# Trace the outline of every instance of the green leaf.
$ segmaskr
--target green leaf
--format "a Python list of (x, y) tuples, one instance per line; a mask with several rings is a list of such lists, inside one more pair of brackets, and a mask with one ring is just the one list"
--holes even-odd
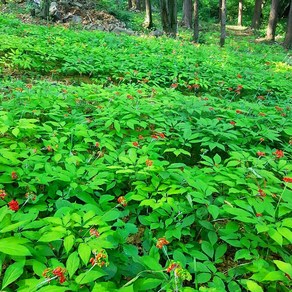
[(5, 239), (0, 239), (0, 252), (11, 255), (16, 256), (30, 256), (31, 254), (27, 247), (24, 246), (19, 244), (14, 241), (14, 238), (3, 238)]
[(236, 292), (240, 292), (242, 291), (240, 287), (235, 281), (232, 281), (228, 283), (228, 291)]
[(234, 260), (237, 261), (240, 259), (244, 259), (243, 258), (247, 260), (251, 259), (252, 258), (249, 250), (245, 249), (241, 249), (239, 250), (235, 253), (235, 255)]
[(34, 273), (40, 277), (44, 277), (42, 275), (44, 270), (46, 269), (46, 265), (45, 264), (40, 262), (36, 260), (33, 260), (33, 265), (32, 265)]
[(25, 221), (21, 221), (10, 225), (5, 227), (2, 229), (1, 229), (0, 233), (3, 233), (11, 231), (20, 227), (24, 225), (25, 225), (31, 221), (29, 220), (23, 220)]
[(16, 127), (12, 130), (12, 134), (16, 137), (17, 137), (20, 131), (18, 127)]
[(148, 278), (144, 279), (138, 279), (134, 284), (135, 290), (138, 291), (153, 291), (153, 289), (159, 286), (163, 281), (162, 279)]
[(121, 128), (120, 125), (119, 121), (117, 120), (115, 120), (114, 123), (114, 127), (119, 134)]
[(141, 260), (144, 265), (148, 268), (152, 269), (153, 270), (162, 270), (162, 267), (157, 260), (151, 257), (151, 256), (146, 255), (142, 257), (141, 256)]
[(84, 243), (80, 243), (78, 247), (78, 253), (81, 259), (86, 266), (88, 265), (91, 253), (91, 249), (88, 245)]
[(292, 243), (292, 233), (288, 228), (284, 227), (281, 227), (277, 228), (277, 231), (284, 237), (290, 242), (288, 243)]
[(74, 235), (70, 235), (64, 238), (64, 247), (67, 254), (68, 254), (70, 250), (71, 250), (75, 242), (75, 238)]
[(272, 271), (270, 272), (264, 277), (262, 281), (283, 281), (283, 282), (287, 281), (287, 279), (284, 275), (283, 272), (279, 271)]
[(102, 277), (106, 275), (106, 273), (100, 269), (101, 270), (93, 270), (83, 273), (76, 277), (75, 281), (79, 284), (84, 284), (88, 283), (93, 282), (97, 279)]
[(216, 154), (213, 158), (213, 159), (216, 165), (217, 163), (217, 165), (220, 164), (221, 160), (221, 159), (220, 155)]
[(215, 253), (215, 261), (216, 261), (222, 257), (226, 252), (227, 250), (227, 245), (225, 244), (221, 244), (223, 245), (219, 245), (216, 250)]
[(272, 228), (270, 228), (268, 232), (269, 236), (276, 242), (281, 246), (282, 246), (283, 242), (283, 238), (281, 234), (279, 232)]
[(220, 211), (219, 207), (215, 205), (209, 205), (208, 207), (208, 211), (212, 216), (214, 220), (217, 219)]
[(258, 224), (256, 224), (256, 227), (255, 225), (257, 232), (258, 233), (266, 232), (270, 229), (269, 228), (266, 224), (260, 223)]
[(195, 250), (194, 249), (191, 253), (192, 256), (196, 259), (203, 261), (208, 260), (208, 257), (203, 253), (199, 251)]
[(204, 241), (203, 240), (201, 247), (204, 252), (211, 258), (213, 257), (214, 253), (214, 249), (212, 245), (213, 244), (208, 243), (210, 242)]
[(55, 232), (48, 232), (42, 235), (38, 241), (41, 242), (49, 242), (57, 240), (61, 240), (64, 236), (65, 234), (62, 232), (57, 232), (53, 231)]
[(187, 227), (193, 224), (195, 220), (195, 215), (191, 215), (187, 217), (183, 219), (183, 220), (180, 226), (182, 228)]
[(128, 152), (129, 156), (130, 159), (133, 164), (136, 162), (137, 158), (137, 153), (136, 149), (132, 148), (130, 148)]
[(248, 290), (252, 292), (263, 292), (263, 290), (261, 286), (260, 286), (255, 282), (251, 280), (244, 280), (245, 284), (246, 282), (247, 288)]
[(54, 155), (54, 159), (57, 163), (58, 162), (61, 160), (62, 156), (60, 153), (56, 153), (58, 154)]
[(199, 284), (205, 283), (209, 282), (209, 281), (211, 278), (211, 274), (209, 273), (200, 273), (196, 276), (195, 281)]
[(120, 215), (120, 211), (116, 210), (112, 210), (108, 212), (103, 215), (101, 219), (103, 221), (113, 221), (117, 219), (117, 217), (118, 219)]
[(72, 277), (77, 270), (79, 266), (80, 262), (80, 260), (78, 256), (78, 254), (75, 250), (75, 252), (71, 253), (68, 258), (66, 262), (66, 267), (70, 277), (71, 279)]
[(23, 268), (24, 264), (20, 262), (16, 262), (8, 267), (5, 272), (2, 284), (2, 290), (12, 283), (21, 276), (23, 272)]
[(214, 246), (218, 239), (218, 237), (216, 233), (217, 232), (211, 231), (208, 232), (208, 237), (210, 242), (212, 246)]
[(176, 249), (173, 253), (173, 257), (174, 261), (177, 261), (181, 263), (183, 267), (185, 266), (187, 261), (185, 256), (181, 251)]
[(292, 279), (292, 265), (289, 263), (284, 262), (282, 261), (276, 260), (272, 261), (277, 265), (278, 268), (286, 274), (288, 274)]
[(64, 292), (68, 291), (68, 288), (67, 287), (63, 287), (54, 285), (48, 285), (50, 286), (46, 286), (41, 288), (36, 291), (41, 292)]

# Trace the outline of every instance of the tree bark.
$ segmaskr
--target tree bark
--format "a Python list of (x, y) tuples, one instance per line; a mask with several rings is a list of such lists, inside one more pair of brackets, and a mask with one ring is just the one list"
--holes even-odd
[(225, 43), (226, 33), (226, 0), (222, 0), (221, 13), (221, 27), (220, 42), (220, 46), (223, 47)]
[(184, 0), (183, 3), (183, 22), (182, 20), (183, 25), (189, 29), (192, 27), (192, 0)]
[(267, 30), (266, 39), (270, 41), (274, 41), (275, 40), (275, 36), (277, 21), (277, 13), (279, 4), (279, 0), (272, 0), (270, 12), (268, 25)]
[(128, 0), (128, 8), (129, 10), (132, 9), (132, 0)]
[(145, 28), (150, 29), (153, 27), (152, 14), (151, 4), (151, 0), (145, 0), (145, 17), (144, 26)]
[(193, 4), (194, 14), (194, 33), (193, 38), (195, 43), (198, 43), (199, 41), (199, 5), (198, 7), (199, 3), (199, 0), (194, 0), (194, 6)]
[(238, 26), (242, 26), (242, 21), (243, 5), (243, 0), (239, 0), (238, 13)]
[(168, 35), (175, 38), (176, 37), (177, 29), (177, 1), (175, 0), (160, 0), (161, 14), (162, 23), (163, 31)]
[(221, 10), (222, 4), (222, 0), (219, 0), (219, 9), (218, 13), (219, 17), (218, 16), (219, 20), (219, 23), (221, 23)]
[(255, 0), (255, 3), (253, 16), (252, 23), (251, 27), (256, 30), (258, 30), (260, 28), (261, 22), (262, 5), (263, 0)]
[(40, 16), (45, 19), (48, 19), (49, 17), (49, 10), (51, 2), (50, 0), (45, 0), (40, 3), (42, 3), (41, 5), (41, 9)]
[(283, 44), (285, 48), (291, 50), (292, 48), (292, 0), (290, 0), (290, 6), (288, 18), (286, 34), (285, 37), (284, 44)]

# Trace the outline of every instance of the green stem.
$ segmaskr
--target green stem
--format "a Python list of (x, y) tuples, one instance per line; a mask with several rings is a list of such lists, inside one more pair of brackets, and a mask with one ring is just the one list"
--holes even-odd
[(287, 187), (287, 184), (285, 184), (285, 186), (279, 198), (277, 205), (275, 209), (275, 219), (276, 217), (276, 213), (279, 207), (279, 205), (282, 199), (282, 197)]
[(136, 277), (135, 277), (131, 280), (127, 282), (127, 283), (122, 286), (123, 287), (121, 288), (126, 287), (130, 285), (134, 282), (144, 273), (150, 273), (152, 274), (157, 273), (161, 273), (165, 276), (163, 272), (166, 270), (155, 271), (151, 270), (145, 270), (140, 272), (139, 272)]

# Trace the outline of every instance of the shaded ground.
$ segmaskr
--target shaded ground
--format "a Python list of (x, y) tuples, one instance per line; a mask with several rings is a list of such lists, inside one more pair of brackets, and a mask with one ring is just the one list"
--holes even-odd
[[(88, 3), (82, 0), (79, 2), (73, 2), (70, 4), (63, 4), (57, 3), (56, 10), (52, 16), (53, 19), (55, 19), (55, 23), (62, 24), (68, 26), (71, 24), (79, 25), (86, 29), (95, 29), (107, 31), (112, 31), (117, 27), (121, 28), (125, 28), (126, 24), (118, 19), (114, 16), (102, 10), (97, 10), (93, 3)], [(4, 5), (0, 6), (1, 13), (8, 13), (13, 11), (21, 21), (25, 23), (42, 24), (47, 24), (47, 21), (38, 17), (31, 16), (30, 12), (30, 8), (25, 2), (17, 4), (14, 8), (12, 5)]]

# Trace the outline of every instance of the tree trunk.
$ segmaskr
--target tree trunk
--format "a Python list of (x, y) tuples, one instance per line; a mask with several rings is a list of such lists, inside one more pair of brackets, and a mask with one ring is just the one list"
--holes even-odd
[(183, 3), (183, 22), (182, 20), (183, 25), (189, 29), (192, 27), (192, 0), (184, 0)]
[(168, 35), (175, 38), (176, 37), (177, 29), (177, 1), (175, 0), (160, 0), (161, 14), (162, 23), (163, 31)]
[(239, 0), (238, 13), (238, 26), (242, 26), (242, 21), (243, 5), (243, 0)]
[(292, 48), (292, 0), (290, 0), (290, 6), (288, 18), (286, 34), (285, 37), (284, 44), (283, 44), (285, 48), (291, 50)]
[(128, 0), (128, 8), (129, 10), (132, 9), (132, 0)]
[(251, 27), (256, 30), (258, 30), (260, 28), (261, 22), (262, 4), (262, 1), (264, 0), (255, 0), (254, 12), (253, 16), (252, 23)]
[(51, 2), (50, 0), (43, 0), (41, 3), (41, 9), (40, 16), (45, 19), (48, 19), (49, 17), (49, 10)]
[(226, 0), (222, 0), (221, 13), (221, 27), (220, 42), (220, 46), (223, 47), (225, 43), (226, 33)]
[(267, 30), (266, 39), (270, 41), (274, 41), (275, 40), (275, 36), (277, 21), (277, 13), (279, 4), (279, 0), (272, 0), (270, 12), (268, 25)]
[(153, 27), (152, 14), (151, 4), (151, 0), (145, 0), (145, 17), (144, 26), (145, 28), (150, 29)]
[(194, 7), (193, 5), (194, 11), (194, 32), (193, 39), (194, 37), (194, 42), (197, 43), (199, 42), (199, 5), (198, 7), (199, 0), (194, 0)]
[(221, 10), (222, 4), (222, 0), (219, 0), (219, 9), (218, 14), (219, 12), (218, 16), (219, 14), (219, 23), (221, 23)]

